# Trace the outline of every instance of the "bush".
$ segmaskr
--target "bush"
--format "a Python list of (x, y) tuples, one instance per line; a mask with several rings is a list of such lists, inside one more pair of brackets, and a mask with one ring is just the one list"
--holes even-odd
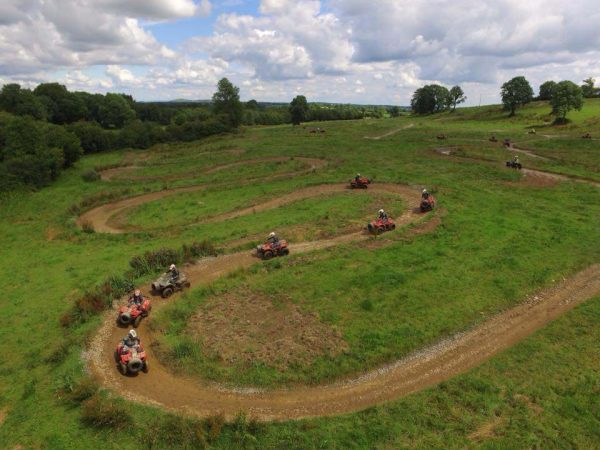
[(207, 256), (214, 256), (218, 253), (213, 245), (207, 241), (201, 242), (194, 242), (190, 245), (184, 245), (178, 250), (166, 248), (162, 248), (155, 251), (149, 251), (140, 256), (134, 256), (129, 263), (136, 277), (163, 270), (173, 263), (190, 262), (200, 257)]
[(83, 231), (86, 233), (94, 233), (95, 231), (95, 230), (92, 223), (89, 221), (83, 221), (81, 224), (82, 231)]
[(201, 422), (191, 419), (184, 418), (177, 416), (170, 415), (155, 421), (148, 426), (144, 434), (144, 439), (145, 443), (148, 448), (175, 448), (177, 447), (198, 449), (207, 447), (206, 433)]
[(83, 402), (81, 412), (81, 419), (84, 424), (99, 428), (113, 428), (120, 429), (130, 425), (132, 423), (132, 419), (128, 412), (116, 400), (103, 397), (98, 393), (96, 393)]
[(94, 170), (92, 169), (85, 172), (81, 175), (82, 179), (86, 182), (92, 182), (96, 181), (100, 179), (100, 174)]
[(74, 403), (78, 404), (87, 400), (91, 398), (98, 393), (99, 389), (99, 385), (95, 380), (86, 377), (82, 379), (74, 385), (70, 385), (64, 392), (66, 399)]

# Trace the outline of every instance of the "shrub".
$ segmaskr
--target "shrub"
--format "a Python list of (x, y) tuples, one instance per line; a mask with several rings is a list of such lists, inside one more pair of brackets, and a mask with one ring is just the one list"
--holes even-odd
[(155, 421), (148, 426), (144, 434), (144, 439), (145, 443), (148, 448), (171, 448), (178, 447), (199, 449), (207, 447), (206, 434), (201, 422), (191, 419), (183, 418), (179, 416), (170, 415)]
[(214, 442), (219, 436), (224, 425), (225, 421), (223, 414), (218, 414), (220, 415), (211, 416), (206, 419), (205, 424), (207, 430), (209, 442)]
[(90, 234), (95, 232), (95, 230), (93, 224), (89, 221), (86, 220), (81, 223), (81, 227), (83, 232)]
[(128, 412), (115, 400), (103, 397), (99, 393), (95, 393), (89, 398), (83, 402), (81, 412), (81, 419), (83, 423), (94, 427), (103, 428), (114, 428), (118, 429), (126, 427), (132, 423), (132, 419)]
[(92, 182), (96, 181), (100, 179), (100, 174), (94, 170), (92, 169), (85, 172), (81, 175), (82, 179), (86, 182)]

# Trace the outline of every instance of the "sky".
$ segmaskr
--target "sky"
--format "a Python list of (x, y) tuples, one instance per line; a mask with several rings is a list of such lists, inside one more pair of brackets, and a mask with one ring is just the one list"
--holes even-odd
[(590, 76), (600, 80), (600, 8), (596, 0), (488, 0), (39, 0), (0, 0), (0, 84), (15, 82), (31, 88), (42, 82), (57, 81), (71, 89), (92, 92), (124, 92), (139, 100), (210, 99), (220, 78), (226, 77), (239, 87), (242, 100), (289, 102), (295, 95), (304, 94), (308, 100), (344, 103), (409, 105), (413, 91), (424, 84), (460, 85), (466, 93), (468, 105), (498, 103), (501, 84), (514, 76), (525, 75), (536, 92), (543, 81), (569, 79), (579, 84)]

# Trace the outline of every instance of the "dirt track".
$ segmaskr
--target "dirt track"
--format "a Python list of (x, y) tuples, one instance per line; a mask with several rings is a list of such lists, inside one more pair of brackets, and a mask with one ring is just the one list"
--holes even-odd
[[(77, 225), (81, 228), (85, 223), (93, 226), (95, 232), (119, 234), (128, 231), (111, 221), (111, 218), (121, 214), (128, 209), (172, 195), (181, 193), (198, 191), (206, 189), (207, 185), (195, 185), (186, 187), (164, 190), (136, 196), (128, 198), (96, 207), (82, 214), (76, 221)], [(292, 172), (296, 175), (314, 170), (327, 164), (326, 160), (314, 158), (296, 157), (292, 158), (288, 157), (268, 157), (241, 161), (212, 167), (198, 174), (208, 174), (245, 164), (256, 164), (262, 162), (269, 162), (297, 160), (309, 164), (309, 170), (298, 172)], [(282, 173), (268, 178), (275, 179), (291, 175), (293, 173)], [(108, 169), (111, 171), (116, 169)]]
[[(152, 337), (145, 321), (139, 330), (149, 352), (150, 372), (134, 377), (123, 377), (116, 370), (113, 357), (114, 345), (127, 331), (115, 326), (115, 311), (108, 312), (103, 324), (86, 355), (92, 370), (104, 385), (128, 399), (199, 417), (222, 413), (230, 419), (242, 410), (259, 420), (280, 420), (333, 415), (356, 411), (421, 390), (475, 367), (499, 352), (513, 345), (580, 303), (600, 293), (600, 264), (596, 264), (557, 285), (490, 319), (473, 329), (451, 337), (406, 358), (353, 378), (326, 385), (274, 390), (261, 390), (249, 388), (231, 389), (212, 383), (204, 383), (174, 374), (161, 364), (152, 353)], [(241, 267), (246, 267), (259, 262), (250, 252), (240, 252), (214, 258), (205, 258), (186, 269), (194, 285), (211, 282)], [(88, 216), (98, 231), (116, 211), (179, 192), (202, 189), (195, 186), (134, 197), (97, 208)], [(260, 205), (223, 215), (219, 220), (269, 209), (304, 198), (346, 190), (342, 185), (324, 185), (306, 188)], [(291, 253), (321, 249), (347, 242), (369, 239), (362, 231), (330, 239), (291, 245)], [(405, 186), (390, 184), (374, 184), (367, 192), (385, 192), (398, 195), (412, 205), (419, 199), (418, 190)], [(417, 222), (422, 216), (411, 207), (396, 221), (401, 225)], [(154, 297), (154, 307), (159, 308), (167, 302)], [(422, 227), (424, 232), (431, 230), (428, 224), (438, 222), (431, 220)]]
[(400, 128), (393, 130), (381, 135), (372, 137), (368, 136), (364, 136), (364, 139), (375, 140), (379, 140), (388, 137), (397, 133), (403, 130), (413, 127), (415, 125), (412, 123), (404, 126)]

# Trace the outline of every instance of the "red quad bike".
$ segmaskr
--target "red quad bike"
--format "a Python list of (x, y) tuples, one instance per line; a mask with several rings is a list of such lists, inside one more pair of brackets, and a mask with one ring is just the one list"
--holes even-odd
[(350, 181), (350, 185), (351, 189), (367, 189), (369, 184), (372, 183), (370, 179), (363, 177), (358, 178), (358, 180), (355, 178)]
[(118, 325), (126, 326), (131, 324), (135, 328), (137, 328), (144, 317), (147, 317), (152, 308), (150, 300), (144, 299), (143, 303), (139, 306), (133, 303), (120, 307), (118, 314), (117, 321)]
[(522, 164), (517, 162), (515, 162), (511, 160), (512, 161), (506, 161), (506, 167), (514, 168), (519, 170), (522, 169)]
[(427, 198), (422, 198), (421, 200), (420, 207), (420, 211), (423, 212), (433, 211), (435, 205), (435, 201), (434, 197), (430, 194)]
[(278, 245), (274, 246), (272, 243), (268, 242), (264, 244), (257, 246), (257, 256), (262, 259), (266, 260), (270, 259), (275, 256), (284, 256), (289, 254), (288, 244), (286, 240), (280, 240)]
[(378, 219), (368, 224), (367, 228), (368, 228), (369, 232), (376, 234), (380, 234), (384, 232), (394, 230), (395, 228), (395, 223), (391, 218), (386, 221), (381, 220), (383, 219)]
[(115, 359), (118, 365), (119, 370), (123, 375), (139, 373), (139, 371), (148, 372), (148, 366), (146, 353), (142, 345), (137, 346), (137, 348), (127, 347), (121, 342), (117, 346), (115, 353)]

